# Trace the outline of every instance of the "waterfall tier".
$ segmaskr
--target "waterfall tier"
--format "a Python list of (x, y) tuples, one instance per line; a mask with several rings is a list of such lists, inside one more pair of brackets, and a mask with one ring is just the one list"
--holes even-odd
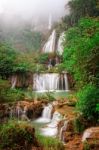
[(44, 53), (52, 53), (56, 51), (59, 55), (62, 55), (64, 47), (63, 49), (63, 43), (65, 35), (65, 33), (64, 32), (60, 34), (60, 36), (57, 42), (56, 39), (56, 32), (54, 29), (50, 36), (48, 40), (45, 44), (42, 51)]
[(58, 41), (57, 50), (57, 54), (58, 52), (60, 56), (61, 55), (63, 54), (63, 43), (65, 35), (64, 31), (62, 34), (61, 32), (61, 34)]
[(42, 115), (38, 120), (37, 118), (36, 122), (41, 123), (47, 123), (51, 121), (52, 115), (53, 106), (50, 104), (48, 104), (48, 105), (44, 107), (42, 114)]
[(43, 48), (43, 52), (46, 53), (53, 53), (55, 51), (55, 47), (56, 37), (56, 31), (54, 29), (48, 40), (45, 44)]
[(17, 76), (12, 76), (11, 81), (11, 86), (12, 84), (11, 88), (14, 89), (16, 86), (17, 80)]
[(47, 136), (56, 136), (58, 133), (58, 124), (63, 117), (59, 112), (55, 111), (53, 115), (52, 116), (53, 106), (52, 104), (47, 104), (49, 105), (45, 106), (43, 111), (42, 114), (41, 118), (38, 119), (34, 122), (37, 123), (45, 123), (46, 125), (46, 126), (40, 129), (42, 135)]
[(46, 73), (48, 74), (35, 74), (33, 77), (33, 90), (42, 92), (49, 91), (54, 91), (63, 90), (68, 91), (68, 83), (67, 74), (50, 73)]
[(62, 119), (63, 118), (61, 114), (59, 112), (55, 111), (53, 115), (52, 119), (49, 124), (48, 123), (46, 127), (41, 129), (41, 131), (42, 135), (47, 136), (57, 136), (58, 132), (58, 124)]

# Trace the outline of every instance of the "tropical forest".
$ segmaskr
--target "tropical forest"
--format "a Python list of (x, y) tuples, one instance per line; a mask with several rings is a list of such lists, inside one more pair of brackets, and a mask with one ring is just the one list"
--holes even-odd
[(99, 0), (20, 0), (0, 0), (0, 150), (99, 150)]

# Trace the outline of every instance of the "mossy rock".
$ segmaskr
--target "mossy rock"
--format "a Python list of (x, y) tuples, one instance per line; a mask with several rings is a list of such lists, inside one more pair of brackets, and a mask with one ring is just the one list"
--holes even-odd
[(0, 131), (0, 150), (28, 150), (26, 149), (31, 150), (31, 148), (32, 146), (39, 147), (39, 145), (35, 136), (35, 130), (32, 126), (25, 122), (9, 121), (9, 122), (1, 126)]

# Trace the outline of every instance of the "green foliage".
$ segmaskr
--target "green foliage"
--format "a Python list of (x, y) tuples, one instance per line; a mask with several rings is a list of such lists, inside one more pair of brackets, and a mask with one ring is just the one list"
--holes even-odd
[(56, 100), (54, 96), (54, 93), (52, 92), (47, 92), (43, 94), (38, 95), (40, 94), (37, 95), (37, 99), (40, 100), (44, 100), (50, 102), (55, 101)]
[(19, 90), (13, 89), (14, 90), (10, 89), (6, 90), (8, 91), (4, 90), (6, 91), (1, 91), (0, 94), (0, 102), (14, 102), (19, 101), (24, 99), (24, 92), (23, 92)]
[(54, 98), (53, 93), (49, 92), (46, 93), (46, 94), (48, 101), (55, 101), (55, 96)]
[(69, 2), (67, 6), (66, 4), (66, 9), (68, 5), (69, 6), (70, 8), (70, 13), (69, 15), (64, 17), (63, 22), (64, 22), (68, 25), (66, 26), (72, 26), (78, 22), (80, 18), (87, 16), (91, 16), (90, 17), (94, 16), (98, 16), (99, 10), (97, 6), (98, 6), (98, 0), (86, 0), (88, 1), (84, 0), (73, 0), (69, 1)]
[(25, 149), (28, 147), (28, 149), (30, 149), (30, 145), (34, 144), (33, 145), (37, 144), (36, 143), (36, 140), (34, 136), (34, 131), (33, 127), (28, 124), (24, 122), (21, 122), (19, 123), (15, 121), (9, 121), (9, 122), (1, 126), (0, 131), (0, 150), (9, 149), (7, 148), (15, 150), (19, 148), (20, 149), (26, 148)]
[(48, 60), (49, 56), (50, 55), (46, 53), (44, 54), (40, 54), (38, 58), (38, 62), (42, 64), (45, 64)]
[(15, 89), (11, 89), (10, 86), (9, 82), (6, 80), (4, 80), (0, 79), (0, 102), (13, 102), (18, 101), (24, 99), (24, 93), (20, 90)]
[(88, 141), (84, 142), (84, 150), (90, 150), (90, 146), (88, 142), (86, 142)]
[(66, 39), (64, 43), (65, 50), (64, 53), (64, 65), (69, 72), (73, 75), (76, 82), (76, 86), (80, 88), (81, 87), (83, 87), (83, 85), (88, 83), (91, 82), (95, 84), (99, 83), (98, 82), (98, 78), (99, 74), (98, 69), (99, 64), (98, 63), (98, 53), (99, 55), (98, 46), (98, 40), (99, 36), (98, 33), (99, 23), (97, 19), (85, 18), (83, 19), (81, 19), (78, 25), (78, 26), (71, 28), (67, 31), (66, 35)]
[(99, 112), (99, 102), (96, 106), (96, 111)]
[(87, 119), (93, 121), (97, 121), (99, 116), (99, 112), (96, 111), (96, 104), (98, 104), (99, 102), (99, 89), (97, 88), (93, 85), (90, 85), (90, 84), (86, 86), (81, 90), (77, 93), (78, 100), (77, 105), (77, 110), (82, 113), (83, 116)]
[(42, 33), (38, 31), (34, 31), (33, 27), (31, 31), (31, 26), (27, 25), (23, 24), (25, 25), (20, 25), (20, 27), (14, 27), (14, 28), (10, 30), (9, 28), (5, 30), (5, 27), (3, 27), (3, 31), (1, 28), (1, 39), (4, 39), (1, 41), (5, 41), (9, 43), (13, 46), (13, 48), (17, 49), (17, 51), (26, 52), (31, 52), (40, 50), (43, 39), (43, 35)]
[(9, 88), (10, 86), (9, 82), (6, 80), (4, 80), (0, 78), (0, 92), (5, 90)]
[(44, 149), (49, 150), (64, 150), (64, 147), (62, 143), (57, 139), (50, 137), (45, 137), (39, 134), (36, 135), (38, 140), (44, 148)]
[(74, 129), (75, 133), (79, 133), (78, 134), (83, 132), (85, 128), (85, 127), (82, 123), (79, 118), (76, 118), (74, 121)]
[(6, 78), (7, 77), (13, 73), (13, 69), (15, 66), (16, 53), (15, 52), (11, 47), (12, 46), (7, 45), (6, 43), (2, 44), (0, 42), (0, 74), (1, 76)]

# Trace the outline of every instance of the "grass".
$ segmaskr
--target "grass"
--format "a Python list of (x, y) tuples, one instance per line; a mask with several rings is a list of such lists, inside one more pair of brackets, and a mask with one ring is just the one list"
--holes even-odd
[(36, 133), (36, 136), (40, 144), (43, 146), (44, 150), (64, 150), (64, 146), (63, 146), (62, 142), (60, 142), (57, 138), (49, 137), (43, 137), (45, 136), (38, 134), (40, 133)]

